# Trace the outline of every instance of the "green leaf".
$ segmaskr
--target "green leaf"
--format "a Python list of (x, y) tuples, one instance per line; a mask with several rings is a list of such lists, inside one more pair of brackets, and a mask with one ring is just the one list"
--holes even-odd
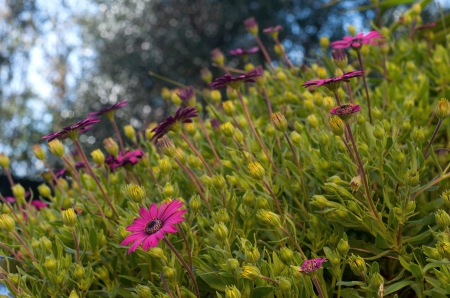
[(383, 165), (383, 169), (385, 172), (389, 174), (389, 176), (397, 182), (401, 182), (403, 180), (398, 177), (397, 172), (393, 170), (389, 162), (388, 162), (384, 164)]
[(138, 279), (138, 278), (126, 275), (118, 275), (119, 277), (124, 278), (131, 281), (141, 284), (142, 283), (142, 279)]
[(401, 264), (403, 267), (404, 268), (409, 271), (411, 271), (410, 269), (410, 265), (402, 258), (404, 257), (399, 256), (399, 260)]
[(89, 233), (89, 240), (93, 251), (95, 251), (97, 250), (97, 246), (98, 242), (97, 233), (94, 228), (90, 228)]
[(400, 281), (402, 282), (395, 283), (389, 286), (385, 289), (384, 295), (388, 295), (397, 291), (405, 287), (414, 283), (416, 282), (412, 281)]
[(443, 171), (438, 160), (437, 159), (437, 158), (432, 146), (431, 147), (430, 151), (430, 155), (433, 161), (436, 165), (440, 172), (440, 174), (443, 174)]
[(390, 247), (386, 241), (386, 238), (382, 236), (382, 235), (378, 233), (376, 238), (376, 242), (375, 243), (377, 247), (384, 249), (389, 249)]
[(415, 277), (420, 280), (423, 280), (424, 277), (421, 268), (417, 264), (411, 263), (410, 266), (410, 270), (414, 276)]
[(263, 297), (269, 294), (273, 291), (274, 288), (269, 286), (260, 286), (262, 287), (257, 287), (253, 289), (253, 291), (252, 298), (256, 298)]

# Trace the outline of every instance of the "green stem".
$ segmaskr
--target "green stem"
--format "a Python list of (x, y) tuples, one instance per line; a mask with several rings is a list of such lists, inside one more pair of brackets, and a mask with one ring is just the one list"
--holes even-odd
[(288, 237), (293, 243), (296, 247), (297, 249), (305, 260), (307, 259), (307, 258), (303, 251), (297, 242), (289, 232), (284, 227), (280, 227), (280, 228)]
[(76, 234), (75, 227), (72, 227), (72, 233), (74, 241), (76, 254), (76, 263), (79, 264), (80, 262), (80, 255), (79, 246)]
[(180, 130), (180, 135), (187, 144), (191, 149), (199, 158), (202, 162), (210, 175), (213, 176), (213, 173), (211, 169), (202, 156), (189, 140), (186, 135), (184, 135)]
[[(371, 107), (369, 93), (366, 80), (366, 76), (364, 72), (363, 74), (363, 80), (366, 96), (368, 107), (368, 112), (370, 124), (373, 124), (372, 116), (371, 111)], [(364, 71), (364, 69), (361, 54), (359, 50), (355, 51), (357, 52), (358, 60), (360, 65), (361, 71), (365, 72)]]
[(272, 61), (267, 51), (261, 41), (258, 35), (254, 35), (255, 39), (258, 44), (258, 45), (263, 53), (263, 54), (268, 62), (271, 68), (274, 69), (274, 67), (272, 63)]
[(193, 270), (193, 265), (192, 256), (188, 240), (180, 223), (177, 224), (178, 230), (178, 231), (181, 235), (186, 246), (186, 249), (188, 254), (190, 269)]
[(278, 212), (280, 214), (283, 224), (285, 221), (284, 212), (283, 214), (281, 207), (281, 206), (279, 201), (273, 192), (271, 188), (266, 181), (262, 180), (262, 182), (265, 187), (272, 197), (274, 201), (277, 208)]
[(218, 162), (221, 162), (221, 160), (217, 153), (217, 152), (213, 143), (211, 140), (207, 130), (201, 117), (198, 117), (199, 122), (205, 136), (215, 157)]
[(428, 157), (428, 153), (431, 146), (442, 124), (442, 120), (440, 118), (437, 124), (432, 136), (425, 150), (423, 155), (425, 159)]
[(125, 151), (123, 143), (119, 130), (115, 121), (114, 118), (112, 118), (110, 119), (116, 134), (117, 135), (120, 147), (122, 153), (126, 152)]

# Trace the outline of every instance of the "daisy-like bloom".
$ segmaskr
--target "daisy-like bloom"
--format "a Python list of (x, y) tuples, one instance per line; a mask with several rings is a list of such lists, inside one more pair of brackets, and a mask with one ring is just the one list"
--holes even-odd
[(215, 118), (214, 118), (210, 120), (211, 126), (213, 130), (217, 133), (221, 131), (221, 125), (220, 120), (219, 120)]
[(256, 67), (256, 68), (250, 71), (246, 74), (234, 77), (228, 74), (222, 77), (216, 79), (213, 83), (209, 84), (210, 89), (218, 89), (223, 88), (227, 86), (229, 86), (236, 90), (237, 89), (238, 89), (241, 83), (244, 82), (256, 82), (256, 79), (262, 76), (263, 76), (263, 71), (261, 67)]
[(254, 17), (250, 17), (243, 21), (245, 27), (249, 33), (250, 33), (253, 35), (257, 35), (258, 33), (258, 24), (255, 19)]
[(353, 114), (359, 112), (360, 110), (361, 109), (359, 104), (347, 104), (339, 106), (331, 109), (330, 114), (337, 116), (343, 120), (343, 121), (347, 121)]
[(104, 115), (109, 118), (111, 119), (113, 117), (115, 110), (119, 109), (128, 104), (128, 102), (126, 101), (121, 101), (123, 102), (116, 103), (110, 106), (103, 107), (102, 109), (96, 112), (91, 112), (89, 115), (89, 117), (96, 117)]
[(344, 69), (347, 67), (348, 61), (347, 55), (343, 49), (336, 49), (332, 51), (332, 56), (335, 63), (339, 68), (343, 70)]
[(283, 28), (279, 25), (272, 27), (270, 27), (263, 29), (263, 33), (269, 34), (273, 38), (275, 39), (279, 37), (278, 36), (279, 31)]
[(41, 138), (41, 139), (46, 140), (49, 142), (52, 140), (57, 139), (63, 139), (67, 137), (68, 137), (74, 140), (76, 139), (79, 133), (82, 133), (90, 129), (92, 125), (100, 121), (99, 119), (88, 117), (88, 118), (80, 121), (73, 125), (69, 126), (63, 127), (62, 131), (46, 135)]
[(192, 86), (190, 86), (188, 87), (183, 89), (179, 89), (179, 90), (177, 93), (178, 96), (182, 101), (187, 103), (187, 105), (191, 106), (195, 106), (196, 100), (194, 89)]
[(348, 82), (350, 78), (358, 77), (362, 77), (365, 73), (362, 71), (351, 71), (349, 72), (344, 74), (344, 75), (333, 78), (314, 80), (308, 81), (301, 86), (305, 87), (309, 87), (314, 85), (318, 87), (324, 85), (328, 88), (333, 91), (337, 90), (339, 87), (341, 82)]
[(315, 271), (320, 268), (323, 263), (327, 261), (327, 259), (325, 258), (314, 258), (316, 259), (306, 260), (305, 260), (300, 269), (299, 272), (306, 273), (310, 273)]
[(158, 208), (155, 202), (148, 208), (142, 207), (139, 211), (141, 216), (134, 220), (133, 224), (127, 227), (126, 230), (132, 232), (132, 234), (125, 238), (121, 244), (124, 246), (133, 243), (129, 249), (128, 254), (135, 251), (142, 243), (142, 249), (146, 251), (150, 248), (156, 247), (160, 239), (164, 238), (164, 233), (176, 233), (177, 231), (175, 224), (182, 222), (185, 219), (181, 216), (188, 210), (178, 210), (183, 204), (179, 200), (175, 200), (169, 203), (164, 203)]
[(244, 50), (240, 48), (234, 49), (236, 50), (231, 50), (230, 53), (231, 55), (240, 56), (245, 56), (245, 57), (251, 54), (253, 54), (259, 51), (259, 48), (257, 47), (253, 47), (253, 48), (246, 50)]
[(373, 40), (377, 39), (381, 39), (384, 38), (378, 31), (372, 31), (364, 35), (364, 33), (360, 33), (355, 36), (346, 36), (342, 39), (344, 40), (335, 41), (330, 44), (331, 48), (338, 49), (342, 48), (342, 49), (351, 47), (357, 49), (358, 49), (364, 44), (370, 44), (377, 45), (377, 43)]
[(111, 156), (113, 155), (108, 155), (105, 159), (105, 164), (107, 164), (111, 170), (113, 170), (117, 168), (117, 167), (134, 165), (138, 163), (140, 159), (144, 156), (144, 152), (139, 149), (134, 151), (120, 152), (117, 157)]
[(223, 66), (225, 61), (225, 58), (223, 54), (219, 48), (215, 48), (210, 52), (211, 54), (211, 59), (220, 66)]
[(176, 112), (174, 116), (168, 116), (165, 121), (161, 122), (159, 125), (152, 129), (152, 131), (154, 134), (151, 140), (154, 140), (156, 145), (156, 141), (163, 136), (169, 131), (180, 131), (181, 127), (181, 124), (186, 123), (191, 123), (193, 122), (192, 118), (198, 117), (198, 113), (195, 107), (189, 107), (183, 108), (179, 108)]

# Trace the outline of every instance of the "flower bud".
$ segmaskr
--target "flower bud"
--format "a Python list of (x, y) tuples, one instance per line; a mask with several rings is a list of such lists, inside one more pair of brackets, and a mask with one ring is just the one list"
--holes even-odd
[(329, 122), (330, 122), (330, 126), (333, 133), (334, 134), (338, 136), (340, 136), (344, 134), (344, 130), (345, 126), (344, 122), (337, 116), (333, 115), (332, 117), (331, 115)]
[(349, 263), (350, 267), (354, 273), (356, 275), (360, 275), (358, 276), (365, 274), (367, 270), (365, 262), (360, 256), (357, 256), (352, 254), (350, 258), (349, 259)]
[(201, 77), (203, 81), (207, 84), (211, 83), (212, 81), (213, 76), (212, 75), (211, 71), (207, 68), (202, 68), (201, 71)]
[(242, 132), (238, 129), (235, 129), (234, 132), (234, 137), (235, 139), (238, 143), (242, 144), (243, 142), (244, 137)]
[(0, 166), (5, 169), (8, 169), (10, 164), (10, 162), (9, 158), (6, 154), (2, 153), (0, 153)]
[(53, 256), (47, 256), (45, 259), (44, 266), (48, 271), (52, 272), (56, 267), (57, 263)]
[(164, 97), (162, 98), (166, 100), (170, 99), (171, 94), (170, 90), (166, 87), (163, 87), (161, 90), (161, 96)]
[(370, 279), (370, 286), (376, 289), (378, 289), (384, 282), (384, 278), (377, 272), (373, 274), (372, 275)]
[(435, 214), (435, 220), (437, 225), (441, 227), (446, 228), (450, 225), (450, 217), (447, 213), (447, 212), (439, 208)]
[(254, 280), (258, 279), (261, 275), (260, 271), (257, 267), (248, 265), (249, 266), (243, 266), (242, 269), (241, 275), (245, 278), (247, 279)]
[(36, 158), (43, 161), (44, 160), (45, 160), (46, 155), (44, 149), (39, 145), (37, 144), (32, 147), (33, 151), (34, 154)]
[(212, 183), (214, 187), (218, 190), (223, 190), (226, 186), (226, 182), (224, 177), (222, 176), (224, 175), (214, 175), (212, 178)]
[(291, 289), (292, 287), (291, 283), (288, 278), (282, 277), (280, 277), (279, 282), (279, 289), (283, 292), (289, 294), (291, 293)]
[(13, 232), (15, 227), (15, 223), (11, 216), (8, 214), (4, 214), (0, 215), (0, 229), (2, 229), (8, 232)]
[(374, 137), (379, 140), (383, 139), (384, 135), (385, 135), (385, 131), (384, 131), (383, 127), (379, 126), (381, 125), (376, 125), (376, 126), (373, 132)]
[(257, 162), (253, 162), (249, 164), (248, 163), (248, 168), (253, 178), (257, 180), (263, 180), (265, 176), (265, 171), (263, 167)]
[(198, 195), (193, 195), (189, 201), (189, 205), (190, 209), (194, 212), (196, 212), (200, 210), (202, 204), (201, 201), (200, 197)]
[(337, 250), (341, 256), (346, 256), (348, 252), (350, 247), (349, 246), (348, 241), (344, 240), (345, 239), (340, 239), (340, 240), (337, 246)]
[(319, 121), (317, 117), (315, 116), (317, 115), (312, 114), (307, 117), (307, 120), (311, 126), (312, 127), (316, 129), (319, 127)]
[(68, 208), (70, 209), (64, 210), (62, 212), (62, 217), (64, 225), (66, 225), (70, 227), (74, 227), (77, 221), (77, 216), (73, 208)]
[(215, 238), (216, 238), (221, 241), (225, 241), (227, 239), (228, 235), (228, 230), (226, 226), (223, 222), (218, 223), (220, 224), (215, 224), (213, 228), (213, 230)]
[(52, 242), (46, 237), (44, 236), (39, 239), (39, 240), (42, 246), (45, 247), (45, 248), (49, 253), (52, 249)]
[(50, 198), (51, 194), (51, 189), (44, 183), (38, 186), (38, 190), (41, 196), (45, 198)]
[(281, 44), (274, 44), (274, 51), (277, 55), (281, 57), (283, 54), (285, 50), (283, 45)]
[(416, 3), (412, 5), (412, 10), (413, 14), (418, 15), (421, 13), (422, 9), (421, 5), (418, 3)]
[(290, 248), (286, 247), (282, 247), (280, 250), (280, 256), (283, 261), (287, 263), (290, 263), (292, 261), (294, 254), (292, 250)]
[(419, 179), (420, 179), (418, 171), (410, 169), (410, 170), (407, 171), (406, 176), (406, 181), (407, 185), (414, 186), (415, 186), (419, 183)]
[(214, 216), (217, 222), (222, 222), (226, 224), (230, 221), (230, 218), (228, 213), (226, 209), (224, 208), (220, 208), (215, 214), (214, 212)]
[(83, 266), (76, 264), (74, 269), (73, 272), (73, 276), (78, 280), (80, 280), (84, 278), (85, 276), (85, 270)]
[(167, 182), (163, 189), (163, 194), (167, 197), (171, 198), (174, 192), (174, 188), (170, 182)]
[(172, 170), (172, 166), (169, 159), (167, 158), (163, 158), (158, 161), (159, 163), (159, 167), (161, 172), (166, 175), (170, 173)]
[(280, 71), (277, 73), (277, 77), (280, 81), (285, 82), (287, 81), (287, 77), (285, 73)]
[(185, 128), (187, 132), (190, 136), (194, 136), (196, 132), (196, 128), (194, 123), (186, 123), (185, 126)]
[(233, 125), (229, 122), (227, 122), (221, 125), (221, 130), (223, 134), (227, 137), (232, 137), (234, 133), (234, 129)]
[(203, 165), (201, 160), (196, 156), (192, 155), (189, 155), (187, 159), (187, 162), (190, 167), (197, 169), (201, 169)]
[(348, 32), (352, 35), (356, 35), (356, 30), (354, 25), (349, 25), (347, 28)]
[(362, 180), (360, 175), (353, 177), (350, 182), (350, 186), (353, 193), (354, 192), (358, 190), (362, 183)]
[(99, 279), (105, 281), (109, 281), (110, 277), (109, 276), (109, 272), (107, 268), (103, 266), (99, 266), (95, 271), (95, 272)]
[(324, 79), (328, 77), (328, 75), (326, 69), (327, 68), (322, 67), (318, 67), (317, 72), (317, 74), (320, 79)]
[(450, 189), (443, 191), (441, 195), (444, 201), (445, 206), (448, 208), (450, 208)]
[(222, 98), (221, 94), (219, 90), (211, 90), (211, 100), (212, 98), (213, 102), (218, 103), (220, 102)]
[(51, 153), (56, 156), (59, 157), (63, 157), (65, 153), (65, 148), (61, 141), (59, 139), (55, 139), (49, 142), (48, 143), (48, 147)]
[(223, 54), (220, 50), (219, 48), (216, 48), (211, 51), (211, 57), (212, 61), (219, 65), (219, 66), (223, 66), (225, 61), (225, 58)]
[(285, 116), (279, 112), (277, 112), (271, 114), (271, 119), (273, 124), (277, 130), (284, 133), (287, 129), (287, 122)]
[(127, 125), (123, 127), (125, 136), (131, 140), (133, 140), (133, 142), (136, 138), (136, 132), (133, 126), (131, 125)]
[(137, 286), (136, 284), (135, 290), (138, 296), (138, 298), (153, 298), (152, 292), (150, 288), (149, 287), (138, 284)]
[(241, 298), (241, 294), (237, 287), (233, 285), (234, 286), (226, 286), (225, 293), (225, 298)]
[(103, 143), (106, 150), (109, 154), (115, 157), (117, 157), (118, 156), (119, 148), (116, 142), (111, 138), (106, 138), (108, 139), (103, 140)]
[(325, 49), (328, 48), (330, 41), (329, 43), (329, 38), (325, 36), (320, 38), (320, 43), (321, 47)]
[(164, 277), (169, 281), (174, 281), (176, 277), (176, 270), (173, 268), (166, 266), (163, 267)]
[(19, 282), (20, 282), (20, 278), (18, 274), (14, 274), (10, 273), (9, 275), (8, 273), (8, 278), (14, 286), (18, 286)]
[(445, 98), (441, 98), (437, 106), (436, 115), (441, 121), (448, 117), (450, 114), (450, 105), (447, 99)]
[(40, 244), (40, 243), (37, 239), (33, 237), (31, 243), (32, 248), (35, 250), (39, 248)]
[(275, 227), (276, 228), (281, 226), (281, 224), (280, 217), (276, 214), (272, 212), (268, 211), (264, 209), (260, 209), (257, 213), (256, 215), (259, 221), (264, 224), (271, 227)]
[(145, 188), (144, 190), (141, 186), (133, 184), (128, 184), (122, 188), (123, 194), (124, 194), (126, 198), (130, 199), (134, 202), (140, 204), (144, 200), (145, 196)]
[(302, 141), (302, 139), (301, 135), (294, 131), (291, 134), (291, 138), (293, 143), (296, 145), (300, 145)]
[(225, 112), (229, 117), (233, 117), (235, 113), (235, 107), (232, 101), (228, 100), (224, 102), (223, 103), (222, 105)]
[(422, 127), (417, 127), (417, 126), (413, 128), (412, 134), (413, 140), (417, 143), (422, 143), (425, 137), (424, 132)]
[(227, 98), (231, 100), (237, 99), (238, 96), (237, 91), (230, 87), (227, 87), (226, 91), (227, 95)]
[(82, 175), (84, 180), (86, 184), (88, 190), (93, 192), (96, 191), (97, 187), (97, 185), (94, 179), (89, 174), (85, 173), (83, 174)]
[(450, 243), (447, 241), (440, 241), (436, 244), (436, 248), (441, 256), (444, 258), (450, 259)]
[(259, 259), (260, 258), (260, 254), (257, 248), (252, 246), (252, 247), (246, 250), (245, 253), (246, 260), (248, 263), (255, 264)]
[(68, 298), (79, 298), (79, 297), (75, 290), (72, 290)]
[(244, 204), (248, 206), (253, 204), (254, 200), (255, 200), (255, 196), (253, 192), (254, 191), (249, 190), (245, 192), (243, 196), (243, 200)]
[(22, 203), (21, 204), (25, 202), (25, 190), (21, 184), (15, 184), (15, 185), (11, 187), (12, 192), (15, 198), (17, 199), (18, 203)]
[(165, 260), (167, 259), (164, 252), (161, 248), (157, 247), (153, 247), (148, 250), (148, 253), (152, 258)]
[(91, 152), (91, 156), (95, 164), (101, 166), (103, 165), (105, 160), (105, 156), (104, 155), (100, 149), (97, 149)]
[(226, 262), (226, 264), (228, 271), (232, 272), (233, 271), (239, 268), (239, 261), (236, 259), (228, 259)]

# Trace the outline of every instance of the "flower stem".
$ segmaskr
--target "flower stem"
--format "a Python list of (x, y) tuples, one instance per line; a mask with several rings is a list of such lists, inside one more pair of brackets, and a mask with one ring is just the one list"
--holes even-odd
[(428, 153), (431, 146), (442, 124), (442, 120), (440, 118), (437, 124), (432, 136), (425, 150), (423, 155), (425, 159), (428, 157)]
[(79, 264), (80, 259), (80, 255), (79, 246), (76, 233), (75, 228), (76, 227), (72, 227), (72, 233), (74, 241), (75, 248), (76, 254), (76, 263)]
[(190, 269), (193, 270), (193, 265), (192, 256), (188, 240), (180, 223), (177, 224), (178, 230), (178, 231), (181, 235), (186, 246), (187, 253), (188, 253)]
[(306, 261), (307, 258), (303, 251), (297, 242), (289, 232), (288, 230), (283, 227), (280, 226), (281, 229), (288, 237), (293, 243), (296, 247), (299, 252)]
[(177, 159), (175, 157), (175, 161), (186, 174), (190, 179), (193, 183), (197, 190), (200, 196), (203, 200), (207, 206), (210, 211), (210, 206), (208, 201), (204, 195), (204, 194), (197, 183), (195, 178), (191, 175), (187, 168)]
[(349, 124), (345, 122), (349, 137), (353, 146), (354, 151), (358, 164), (361, 174), (364, 186), (366, 193), (367, 199), (370, 205), (373, 214), (377, 220), (380, 220), (378, 213), (374, 204), (371, 197), (369, 188), (366, 175), (360, 155), (357, 148), (351, 128)]
[(319, 282), (317, 278), (318, 277), (311, 277), (312, 280), (315, 286), (320, 298), (325, 298), (325, 297), (322, 290)]
[(354, 102), (352, 94), (350, 87), (350, 86), (349, 82), (345, 82), (348, 95), (349, 95), (350, 101), (353, 105)]
[(281, 44), (278, 38), (275, 38), (275, 42), (279, 47), (282, 51), (282, 54), (284, 58), (287, 63), (291, 68), (291, 69), (295, 70), (295, 67), (294, 66), (288, 57), (285, 51), (283, 46)]
[(258, 44), (258, 45), (263, 53), (263, 54), (268, 62), (271, 68), (273, 69), (274, 67), (272, 63), (272, 61), (268, 53), (260, 39), (258, 35), (255, 35), (255, 39)]
[(202, 156), (193, 145), (189, 140), (186, 135), (184, 135), (180, 130), (180, 135), (187, 144), (191, 149), (200, 159), (211, 176), (213, 176), (213, 173), (211, 169)]
[(371, 107), (369, 93), (366, 80), (366, 73), (365, 75), (364, 70), (361, 54), (359, 50), (356, 50), (361, 70), (364, 73), (362, 77), (363, 77), (363, 81), (365, 89), (366, 96), (368, 107), (368, 112), (370, 124), (373, 124), (372, 116), (371, 111)]
[[(272, 123), (274, 123), (273, 122), (271, 118), (271, 114), (272, 116), (273, 112), (270, 100), (268, 96), (267, 91), (263, 85), (262, 90), (262, 92), (266, 101), (267, 107), (268, 107), (269, 115), (270, 118)], [(281, 143), (279, 138), (276, 134), (276, 140), (279, 148), (281, 149)]]
[(18, 232), (13, 231), (12, 233), (14, 236), (21, 244), (27, 252), (32, 260), (37, 264), (39, 264), (39, 263), (27, 246), (24, 242), (22, 238), (16, 233)]
[(278, 212), (280, 215), (283, 222), (283, 223), (285, 222), (285, 218), (281, 208), (280, 202), (279, 201), (273, 192), (271, 188), (266, 181), (262, 180), (262, 182), (265, 187), (272, 197), (274, 201), (277, 208)]
[(100, 182), (94, 173), (90, 165), (78, 140), (76, 139), (75, 138), (74, 142), (84, 162), (86, 167), (88, 170), (90, 174), (98, 186), (107, 203), (112, 210), (116, 217), (119, 218), (119, 216), (115, 208), (102, 186)]
[(276, 173), (278, 174), (279, 172), (276, 166), (261, 140), (254, 126), (248, 110), (243, 99), (242, 94), (238, 89), (237, 93), (242, 106), (243, 106), (244, 111), (248, 121), (253, 133), (259, 144), (264, 153), (270, 162)]
[(0, 274), (0, 278), (6, 281), (16, 293), (18, 295), (20, 294), (19, 290), (15, 287), (13, 283), (9, 280), (7, 276), (1, 273)]
[(201, 127), (206, 138), (215, 157), (218, 162), (222, 162), (221, 161), (220, 157), (219, 157), (214, 145), (211, 140), (207, 130), (201, 117), (197, 117), (197, 118), (199, 121)]
[(271, 282), (277, 285), (279, 285), (279, 282), (273, 279), (263, 275), (261, 275), (260, 278), (267, 281)]
[(340, 106), (341, 106), (341, 102), (338, 94), (337, 91), (334, 91), (333, 93), (335, 97), (337, 105)]
[(167, 282), (164, 276), (164, 271), (162, 271), (160, 275), (160, 277), (166, 291), (171, 298), (174, 298), (174, 296), (169, 287), (168, 286)]
[(118, 138), (119, 143), (121, 151), (121, 152), (125, 152), (125, 151), (122, 138), (121, 137), (119, 130), (115, 121), (114, 118), (110, 118), (112, 124), (116, 134)]
[(197, 283), (194, 276), (192, 271), (179, 253), (176, 249), (165, 236), (163, 239), (163, 240), (166, 244), (172, 251), (182, 264), (184, 266), (190, 277), (193, 282), (193, 283), (197, 298), (200, 298), (200, 294), (198, 288)]

